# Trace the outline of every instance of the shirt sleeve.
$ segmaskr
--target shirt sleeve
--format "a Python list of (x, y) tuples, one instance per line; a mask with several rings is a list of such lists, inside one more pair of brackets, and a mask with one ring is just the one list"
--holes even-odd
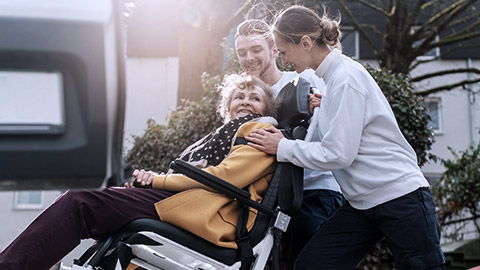
[[(247, 145), (237, 145), (232, 148), (230, 155), (223, 160), (219, 165), (202, 169), (238, 187), (243, 188), (264, 176), (273, 172), (275, 163), (275, 156), (267, 154)], [(184, 175), (175, 173), (176, 174), (154, 176), (153, 187), (173, 191), (182, 191), (194, 188), (198, 188), (211, 189)], [(253, 122), (248, 122), (240, 127), (238, 135), (242, 137), (247, 135), (254, 129), (262, 129), (272, 125), (269, 124)]]
[(291, 162), (298, 166), (314, 170), (335, 170), (345, 168), (352, 164), (358, 154), (363, 130), (365, 110), (365, 99), (364, 95), (347, 84), (345, 84), (327, 95), (329, 96), (321, 101), (326, 103), (327, 108), (326, 111), (329, 124), (329, 128), (324, 135), (322, 142), (305, 142), (301, 140), (292, 140), (282, 139), (277, 148), (277, 160), (281, 162)]

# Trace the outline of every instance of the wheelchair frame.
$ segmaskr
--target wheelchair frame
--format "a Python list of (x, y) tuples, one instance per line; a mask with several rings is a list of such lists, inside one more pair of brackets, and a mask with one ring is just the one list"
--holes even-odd
[[(132, 222), (115, 234), (91, 247), (70, 267), (60, 265), (59, 270), (114, 269), (137, 269), (127, 267), (131, 262), (142, 269), (195, 270), (233, 269), (247, 269), (238, 258), (238, 250), (219, 247), (197, 236), (170, 224), (156, 220), (146, 220), (140, 219)], [(303, 170), (289, 163), (279, 163), (270, 182), (262, 203), (251, 200), (248, 192), (181, 160), (177, 160), (171, 163), (171, 168), (238, 201), (242, 204), (259, 210), (253, 229), (249, 233), (249, 240), (252, 247), (253, 259), (248, 269), (259, 270), (265, 268), (272, 252), (272, 260), (273, 268), (278, 268), (278, 261), (279, 241), (283, 232), (287, 230), (290, 219), (300, 208), (303, 194)], [(278, 96), (282, 103), (281, 107), (290, 112), (282, 111), (282, 115), (293, 119), (279, 121), (286, 136), (295, 139), (304, 139), (308, 123), (308, 95), (311, 91), (310, 84), (305, 80), (298, 77), (284, 87)], [(291, 181), (294, 173), (297, 181)], [(289, 96), (282, 100), (282, 96)]]

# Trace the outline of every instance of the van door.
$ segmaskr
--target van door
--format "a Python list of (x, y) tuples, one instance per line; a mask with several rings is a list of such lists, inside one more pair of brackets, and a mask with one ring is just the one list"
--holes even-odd
[(0, 190), (36, 189), (91, 188), (118, 184), (123, 180), (122, 167), (122, 147), (125, 95), (125, 82), (123, 38), (123, 1), (109, 0), (42, 0), (18, 1), (0, 0)]

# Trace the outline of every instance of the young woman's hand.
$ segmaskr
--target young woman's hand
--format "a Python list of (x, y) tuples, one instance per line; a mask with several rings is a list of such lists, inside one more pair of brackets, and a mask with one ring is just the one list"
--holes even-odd
[(322, 95), (318, 93), (314, 93), (316, 94), (309, 94), (309, 110), (310, 114), (313, 114), (313, 111), (315, 107), (320, 107), (321, 103)]
[(259, 150), (269, 154), (275, 155), (277, 152), (277, 148), (280, 140), (284, 137), (281, 131), (274, 127), (270, 127), (265, 129), (256, 129), (251, 132), (245, 139), (250, 142), (247, 144)]
[(144, 169), (138, 170), (136, 168), (132, 174), (132, 179), (128, 182), (123, 185), (128, 188), (141, 187), (151, 187), (152, 185), (153, 179), (155, 175), (159, 175), (159, 174), (150, 170), (151, 171), (145, 171)]

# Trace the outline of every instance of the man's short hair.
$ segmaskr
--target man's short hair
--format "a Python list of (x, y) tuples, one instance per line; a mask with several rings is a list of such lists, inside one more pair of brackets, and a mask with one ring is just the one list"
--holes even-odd
[(253, 36), (262, 38), (266, 40), (270, 48), (273, 47), (274, 43), (270, 26), (264, 21), (263, 20), (255, 19), (250, 19), (243, 22), (238, 25), (237, 30), (235, 37), (236, 38), (240, 35), (247, 37), (251, 37)]

